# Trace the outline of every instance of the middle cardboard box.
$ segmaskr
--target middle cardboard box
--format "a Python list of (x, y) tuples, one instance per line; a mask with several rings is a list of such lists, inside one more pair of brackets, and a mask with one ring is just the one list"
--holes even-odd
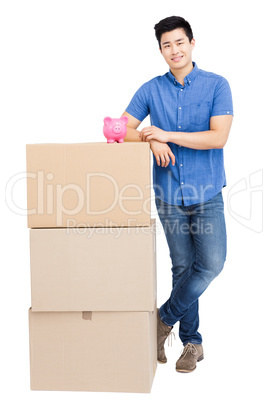
[(155, 241), (156, 229), (155, 220), (151, 220), (151, 226), (129, 227), (91, 227), (30, 229), (31, 300), (33, 312), (51, 311), (154, 311), (156, 299), (156, 248)]

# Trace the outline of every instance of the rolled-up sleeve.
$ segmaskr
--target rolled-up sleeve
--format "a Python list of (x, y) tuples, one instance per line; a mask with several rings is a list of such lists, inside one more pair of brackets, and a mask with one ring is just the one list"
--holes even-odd
[(148, 99), (148, 87), (147, 83), (145, 83), (137, 90), (126, 109), (127, 112), (138, 120), (143, 121), (148, 115), (150, 113)]
[(232, 95), (229, 83), (228, 82), (225, 78), (221, 77), (221, 79), (216, 86), (214, 94), (214, 96), (211, 116), (228, 115), (233, 115), (233, 106)]

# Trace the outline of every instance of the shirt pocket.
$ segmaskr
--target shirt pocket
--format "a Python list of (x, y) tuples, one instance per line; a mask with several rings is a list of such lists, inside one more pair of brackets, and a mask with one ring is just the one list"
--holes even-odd
[(201, 102), (197, 103), (192, 103), (190, 106), (190, 122), (193, 124), (197, 125), (201, 125), (205, 123), (209, 123), (210, 115), (210, 108), (211, 102)]

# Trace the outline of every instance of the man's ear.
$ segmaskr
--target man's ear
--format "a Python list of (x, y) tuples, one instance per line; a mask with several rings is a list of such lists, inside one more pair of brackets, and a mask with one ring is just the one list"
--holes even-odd
[(194, 49), (195, 45), (195, 39), (193, 38), (191, 42), (192, 51)]

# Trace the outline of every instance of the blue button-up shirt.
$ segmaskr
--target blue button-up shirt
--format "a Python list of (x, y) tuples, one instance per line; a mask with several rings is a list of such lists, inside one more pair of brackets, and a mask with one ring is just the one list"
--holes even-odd
[[(150, 113), (151, 124), (165, 131), (181, 132), (195, 132), (206, 131), (210, 129), (210, 117), (220, 115), (233, 115), (232, 94), (227, 80), (221, 76), (198, 69), (197, 65), (193, 63), (193, 69), (184, 79), (184, 85), (180, 84), (175, 78), (170, 71), (164, 75), (156, 77), (140, 87), (133, 97), (126, 110), (131, 115), (141, 121)], [(153, 172), (153, 183), (155, 196), (167, 203), (175, 205), (190, 205), (207, 201), (217, 195), (226, 184), (226, 180), (224, 166), (223, 149), (197, 150), (180, 146), (171, 142), (167, 142), (175, 156), (176, 162), (173, 167), (171, 161), (167, 167), (158, 166), (154, 157)]]

